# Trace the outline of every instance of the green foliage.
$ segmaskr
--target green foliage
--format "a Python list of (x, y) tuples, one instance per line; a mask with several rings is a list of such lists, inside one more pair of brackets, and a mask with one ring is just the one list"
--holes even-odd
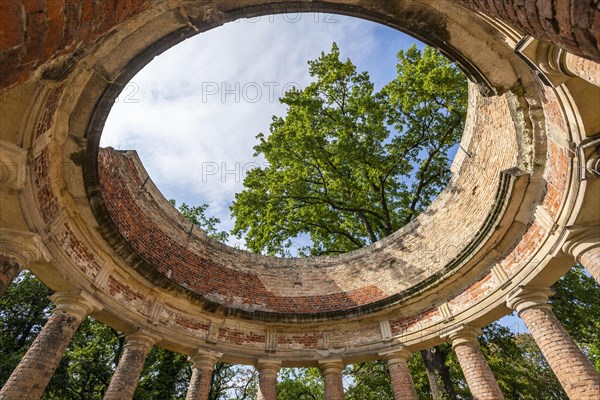
[(137, 400), (153, 400), (157, 399), (166, 400), (184, 399), (186, 394), (191, 374), (191, 365), (186, 355), (155, 347), (151, 349), (146, 360), (134, 398)]
[(26, 271), (21, 273), (9, 287), (4, 296), (0, 298), (0, 385), (4, 384), (48, 319), (53, 305), (47, 298), (50, 293), (47, 287), (37, 280), (30, 272)]
[(347, 386), (345, 398), (349, 400), (394, 400), (394, 396), (391, 388), (390, 375), (384, 362), (380, 361), (376, 361), (359, 364), (355, 364), (347, 366), (344, 371), (346, 378), (346, 382), (350, 382)]
[(123, 339), (118, 332), (92, 318), (88, 317), (83, 321), (63, 357), (44, 394), (43, 399), (59, 400), (64, 399), (73, 399), (98, 400), (102, 399), (118, 361), (123, 345)]
[[(237, 195), (231, 209), (236, 221), (233, 233), (240, 237), (245, 234), (247, 247), (255, 252), (286, 255), (294, 239), (307, 234), (313, 243), (301, 249), (301, 255), (335, 254), (354, 250), (390, 234), (408, 222), (424, 209), (447, 182), (450, 176), (447, 152), (460, 136), (466, 111), (466, 80), (460, 71), (433, 49), (428, 48), (422, 52), (415, 47), (398, 54), (398, 77), (377, 94), (367, 72), (359, 73), (350, 60), (341, 61), (338, 47), (334, 43), (331, 52), (309, 62), (309, 73), (315, 80), (303, 90), (291, 89), (279, 100), (288, 106), (286, 117), (273, 117), (269, 137), (259, 133), (255, 153), (265, 157), (270, 165), (250, 171), (244, 182), (245, 189)], [(416, 73), (425, 70), (429, 73)]]
[(324, 382), (322, 374), (318, 368), (283, 368), (279, 374), (278, 395), (278, 400), (324, 400)]
[(183, 216), (193, 223), (206, 231), (208, 236), (223, 243), (227, 241), (229, 234), (225, 231), (219, 231), (216, 225), (221, 222), (218, 218), (206, 216), (206, 211), (210, 205), (204, 204), (197, 206), (190, 206), (184, 202), (179, 206), (176, 205), (176, 200), (170, 198), (169, 202), (181, 212)]
[(212, 376), (211, 383), (211, 389), (209, 395), (209, 400), (226, 400), (234, 398), (238, 400), (252, 400), (256, 399), (258, 388), (258, 375), (257, 371), (249, 367), (219, 362), (215, 365)]
[(514, 334), (507, 328), (495, 323), (485, 326), (483, 335), (479, 339), (482, 351), (504, 395), (506, 400), (535, 400), (539, 399), (558, 400), (564, 400), (568, 399), (531, 335), (527, 333)]
[(558, 281), (553, 287), (556, 293), (550, 300), (554, 313), (563, 324), (571, 336), (578, 344), (594, 365), (596, 370), (600, 373), (600, 285), (591, 277), (586, 274), (582, 266), (577, 266), (573, 268)]

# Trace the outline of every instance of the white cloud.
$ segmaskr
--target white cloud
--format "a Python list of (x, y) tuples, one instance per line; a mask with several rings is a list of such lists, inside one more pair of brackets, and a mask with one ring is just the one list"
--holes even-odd
[(283, 115), (286, 109), (276, 101), (287, 84), (296, 83), (305, 86), (309, 81), (306, 61), (317, 58), (321, 52), (330, 50), (333, 41), (337, 42), (344, 58), (349, 56), (360, 69), (375, 69), (377, 77), (381, 75), (381, 59), (385, 57), (390, 72), (394, 70), (393, 58), (380, 56), (378, 43), (384, 36), (386, 51), (391, 54), (407, 44), (400, 44), (390, 53), (388, 48), (390, 40), (402, 41), (403, 36), (369, 22), (347, 17), (303, 14), (297, 23), (298, 16), (269, 16), (250, 21), (240, 20), (198, 35), (176, 46), (159, 56), (135, 76), (111, 111), (102, 138), (102, 146), (137, 150), (150, 175), (166, 197), (190, 204), (210, 203), (209, 214), (221, 219), (223, 228), (229, 230), (232, 226), (229, 216), (229, 206), (236, 192), (242, 189), (243, 173), (249, 165), (264, 162), (252, 157), (256, 134), (268, 131), (272, 115)]

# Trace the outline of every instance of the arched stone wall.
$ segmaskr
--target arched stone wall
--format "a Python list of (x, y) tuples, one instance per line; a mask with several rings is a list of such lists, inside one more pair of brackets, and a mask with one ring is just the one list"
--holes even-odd
[[(81, 291), (94, 299), (93, 316), (125, 332), (148, 331), (160, 346), (193, 355), (199, 350), (216, 353), (225, 361), (253, 364), (265, 357), (286, 366), (312, 366), (329, 357), (352, 363), (378, 358), (380, 354), (407, 349), (414, 351), (445, 341), (444, 336), (462, 326), (481, 326), (509, 312), (505, 304), (507, 293), (524, 285), (549, 286), (572, 265), (576, 243), (597, 237), (600, 216), (595, 201), (600, 195), (600, 179), (587, 167), (599, 143), (600, 119), (593, 105), (600, 97), (600, 89), (585, 77), (595, 64), (570, 65), (580, 74), (553, 69), (548, 46), (558, 45), (590, 58), (598, 57), (585, 42), (594, 43), (592, 22), (566, 28), (562, 20), (557, 22), (560, 32), (549, 32), (533, 19), (514, 21), (509, 8), (483, 14), (450, 2), (413, 1), (376, 3), (346, 0), (319, 2), (296, 1), (284, 2), (191, 2), (176, 0), (156, 2), (129, 2), (130, 8), (111, 8), (118, 3), (109, 1), (73, 7), (80, 11), (74, 16), (42, 4), (36, 13), (31, 2), (1, 21), (5, 25), (26, 12), (27, 39), (1, 37), (4, 50), (2, 128), (0, 132), (3, 171), (14, 170), (17, 178), (2, 186), (2, 239), (18, 237), (28, 251), (27, 266), (55, 291)], [(130, 77), (157, 54), (184, 39), (235, 18), (288, 10), (338, 12), (378, 21), (406, 31), (438, 47), (457, 62), (471, 78), (469, 113), (460, 152), (454, 162), (452, 183), (420, 218), (391, 236), (364, 249), (340, 257), (299, 260), (281, 260), (250, 255), (208, 240), (202, 232), (190, 228), (155, 188), (135, 154), (97, 148), (109, 107)], [(548, 42), (543, 45), (520, 33), (520, 29)], [(49, 42), (49, 31), (63, 38)], [(104, 15), (93, 7), (110, 7)], [(596, 9), (577, 11), (596, 16)], [(92, 25), (75, 24), (88, 17)], [(512, 27), (493, 17), (515, 23)], [(303, 286), (294, 289), (298, 276)]]

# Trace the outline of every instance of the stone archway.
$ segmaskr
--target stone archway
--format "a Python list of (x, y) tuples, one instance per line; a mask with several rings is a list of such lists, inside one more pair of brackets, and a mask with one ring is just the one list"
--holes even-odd
[[(482, 398), (499, 398), (498, 390), (474, 343), (475, 329), (509, 312), (506, 303), (520, 312), (528, 325), (545, 324), (539, 335), (549, 335), (569, 350), (569, 359), (560, 359), (552, 346), (540, 346), (571, 398), (600, 391), (597, 377), (545, 306), (546, 288), (564, 273), (573, 257), (597, 265), (600, 211), (592, 206), (600, 188), (595, 170), (600, 122), (590, 100), (600, 99), (596, 76), (598, 64), (566, 53), (563, 48), (594, 59), (592, 26), (571, 26), (556, 16), (556, 26), (564, 28), (559, 35), (532, 19), (524, 21), (508, 3), (501, 13), (486, 3), (484, 13), (470, 11), (471, 3), (417, 1), (376, 3), (345, 0), (317, 2), (295, 1), (199, 2), (176, 1), (134, 2), (121, 9), (113, 2), (100, 3), (114, 8), (102, 18), (82, 5), (80, 16), (93, 15), (90, 30), (77, 32), (84, 40), (75, 47), (63, 33), (64, 48), (57, 50), (40, 37), (37, 51), (34, 33), (17, 57), (15, 45), (5, 52), (8, 61), (4, 110), (13, 115), (4, 124), (2, 140), (2, 169), (14, 168), (14, 174), (3, 174), (2, 254), (4, 264), (28, 267), (56, 292), (57, 311), (0, 395), (34, 399), (40, 396), (44, 387), (32, 388), (28, 374), (51, 373), (80, 321), (88, 313), (128, 334), (128, 351), (115, 381), (135, 385), (135, 370), (153, 344), (195, 356), (195, 386), (202, 388), (209, 367), (216, 359), (257, 365), (268, 389), (279, 366), (321, 365), (330, 383), (329, 398), (339, 398), (339, 374), (344, 363), (385, 358), (399, 387), (410, 381), (403, 366), (409, 353), (447, 340), (453, 343), (473, 393)], [(114, 99), (132, 75), (163, 50), (184, 39), (234, 19), (290, 10), (337, 12), (378, 21), (407, 32), (435, 46), (457, 62), (471, 78), (470, 107), (462, 145), (468, 152), (458, 155), (453, 166), (453, 190), (445, 190), (423, 216), (386, 239), (364, 249), (338, 257), (303, 260), (281, 260), (244, 253), (213, 242), (201, 234), (190, 235), (183, 219), (159, 194), (135, 154), (97, 148), (103, 124)], [(49, 16), (60, 14), (48, 4), (41, 12), (47, 17), (47, 33), (53, 32)], [(288, 271), (299, 271), (301, 279), (312, 283), (293, 291), (296, 276)], [(29, 12), (35, 22), (31, 3), (7, 19)], [(550, 42), (542, 43), (519, 32), (520, 28)], [(47, 344), (61, 342), (52, 355), (47, 353)], [(73, 15), (64, 14), (63, 25), (73, 24)], [(566, 373), (566, 364), (577, 366), (577, 374)], [(574, 382), (584, 379), (589, 383), (578, 387)], [(461, 226), (447, 223), (462, 218)], [(39, 21), (25, 27), (33, 31)]]

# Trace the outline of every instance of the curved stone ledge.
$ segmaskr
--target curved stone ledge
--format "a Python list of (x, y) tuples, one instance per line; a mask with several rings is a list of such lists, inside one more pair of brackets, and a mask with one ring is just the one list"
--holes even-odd
[[(374, 245), (339, 258), (309, 259), (298, 268), (305, 282), (320, 282), (319, 271), (341, 271), (340, 276), (311, 291), (303, 284), (306, 296), (322, 301), (320, 296), (364, 293), (325, 311), (307, 308), (286, 315), (283, 310), (252, 308), (199, 291), (200, 300), (164, 269), (153, 264), (150, 280), (127, 254), (144, 255), (101, 233), (113, 219), (108, 208), (98, 213), (105, 196), (98, 177), (108, 172), (98, 168), (98, 141), (112, 101), (131, 76), (158, 53), (189, 36), (234, 18), (267, 12), (252, 0), (244, 8), (218, 1), (219, 8), (196, 9), (188, 2), (169, 0), (120, 23), (119, 29), (89, 45), (80, 60), (59, 79), (31, 80), (20, 93), (7, 93), (7, 103), (19, 117), (6, 122), (6, 132), (18, 132), (15, 142), (27, 152), (29, 161), (21, 190), (3, 193), (3, 208), (18, 210), (7, 228), (20, 231), (27, 227), (40, 237), (49, 256), (31, 265), (31, 270), (56, 291), (85, 290), (103, 307), (93, 315), (125, 333), (141, 328), (161, 338), (160, 346), (191, 354), (203, 348), (223, 353), (223, 360), (252, 364), (266, 354), (286, 367), (314, 365), (326, 356), (354, 363), (376, 358), (381, 353), (405, 347), (416, 350), (441, 342), (440, 336), (463, 324), (484, 324), (509, 312), (504, 303), (507, 291), (530, 282), (550, 284), (566, 271), (561, 253), (562, 243), (575, 237), (573, 226), (586, 226), (600, 217), (591, 204), (597, 197), (599, 180), (580, 180), (577, 173), (583, 167), (573, 148), (600, 131), (598, 118), (584, 108), (587, 100), (598, 96), (582, 79), (568, 75), (558, 87), (545, 86), (513, 52), (520, 33), (449, 2), (414, 1), (410, 3), (377, 5), (347, 0), (320, 2), (278, 2), (281, 11), (298, 6), (303, 10), (343, 12), (406, 29), (417, 36), (426, 34), (428, 20), (418, 13), (436, 7), (433, 17), (444, 17), (444, 26), (437, 24), (434, 39), (449, 42), (442, 49), (472, 74), (480, 85), (471, 87), (470, 110), (461, 149), (454, 163), (452, 183), (414, 224)], [(125, 185), (137, 207), (147, 207), (155, 225), (171, 227), (186, 238), (190, 225), (167, 203), (149, 181), (140, 197), (135, 194), (147, 176), (135, 163), (114, 173)], [(273, 299), (286, 298), (263, 259), (212, 243), (209, 248), (221, 253), (220, 263), (256, 280)], [(416, 265), (419, 274), (394, 280), (381, 271), (404, 271)], [(299, 261), (268, 259), (271, 266), (292, 269)], [(429, 233), (435, 231), (456, 237), (456, 248)], [(528, 173), (520, 178), (500, 173), (514, 166)], [(193, 243), (209, 243), (195, 228), (192, 233)], [(405, 265), (375, 263), (383, 256), (384, 260), (404, 260)], [(356, 263), (354, 279), (346, 279), (351, 264)], [(416, 249), (419, 262), (403, 258)], [(459, 220), (452, 206), (467, 210)], [(203, 250), (196, 244), (189, 250), (201, 255)], [(492, 96), (486, 85), (504, 96)], [(447, 228), (460, 220), (460, 230)], [(377, 292), (364, 291), (371, 285), (377, 288)], [(418, 12), (401, 14), (409, 7)]]

